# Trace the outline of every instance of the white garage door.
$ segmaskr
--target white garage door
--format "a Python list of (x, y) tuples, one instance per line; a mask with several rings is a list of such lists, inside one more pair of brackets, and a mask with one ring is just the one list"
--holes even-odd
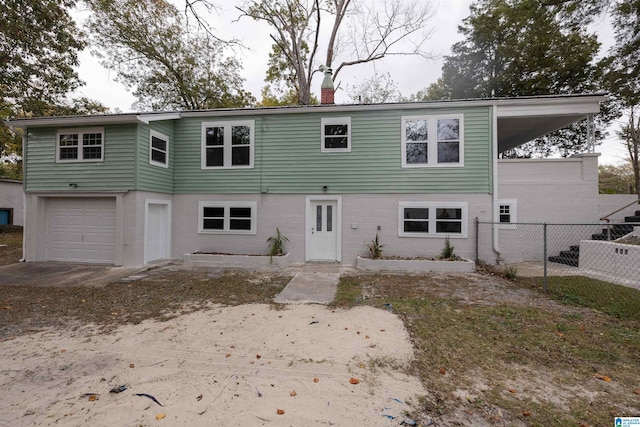
[(114, 264), (115, 226), (115, 198), (49, 198), (47, 205), (47, 229), (45, 247), (45, 259), (49, 261), (58, 261)]

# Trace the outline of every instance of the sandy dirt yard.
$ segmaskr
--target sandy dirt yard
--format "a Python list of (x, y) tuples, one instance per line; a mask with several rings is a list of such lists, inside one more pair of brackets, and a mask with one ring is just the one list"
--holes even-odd
[[(400, 425), (425, 391), (418, 379), (401, 373), (414, 355), (407, 332), (398, 316), (383, 310), (366, 307), (343, 310), (314, 305), (287, 306), (281, 309), (267, 303), (232, 307), (214, 306), (163, 322), (147, 320), (139, 324), (122, 326), (108, 333), (101, 333), (93, 326), (63, 327), (0, 341), (0, 426), (55, 426), (148, 426), (152, 425), (229, 426), (356, 426)], [(127, 389), (119, 393), (110, 393), (111, 389), (124, 385)]]

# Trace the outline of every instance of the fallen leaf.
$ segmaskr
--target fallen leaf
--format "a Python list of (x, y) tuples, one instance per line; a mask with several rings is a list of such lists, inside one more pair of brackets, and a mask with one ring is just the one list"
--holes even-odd
[(165, 413), (160, 413), (156, 415), (156, 419), (158, 420), (163, 419), (167, 416), (166, 415)]
[(369, 339), (369, 336), (367, 335), (365, 335), (365, 339)]
[(512, 388), (510, 388), (507, 390), (511, 393), (515, 393), (513, 394), (517, 393), (516, 389)]
[(634, 394), (640, 395), (640, 389), (636, 389), (632, 392), (634, 392)]
[(363, 363), (359, 363), (358, 366), (360, 368), (364, 368), (367, 366)]
[(235, 349), (235, 346), (233, 345), (230, 346), (231, 349)]
[(113, 316), (117, 316), (118, 314), (118, 312), (112, 312), (111, 315)]
[(260, 359), (261, 357), (261, 355), (257, 354), (256, 357), (256, 359)]
[(276, 413), (279, 415), (281, 415), (285, 414), (285, 411), (281, 409), (277, 409)]
[(60, 353), (65, 353), (66, 351), (66, 349), (62, 349), (61, 348)]
[(229, 358), (230, 356), (231, 358), (231, 354), (229, 353), (227, 353), (225, 357)]
[(197, 401), (198, 401), (202, 400), (203, 396), (202, 394), (196, 397)]
[(98, 399), (97, 395), (89, 395), (88, 397), (88, 401), (94, 401), (98, 400)]
[(564, 338), (564, 334), (562, 332), (556, 331), (556, 335), (561, 338)]
[(360, 380), (356, 378), (351, 378), (350, 381), (351, 384), (355, 385), (360, 383)]
[(129, 367), (132, 368), (134, 368), (136, 366), (132, 363), (130, 363)]
[(439, 369), (441, 375), (445, 375), (446, 373), (446, 369), (443, 367), (441, 367), (440, 370)]
[(296, 391), (291, 391), (290, 394), (291, 397), (295, 397), (297, 395)]
[(522, 413), (523, 416), (527, 417), (531, 416), (531, 412), (527, 410), (524, 410)]
[(584, 325), (580, 325), (579, 328), (580, 331), (583, 332), (585, 331), (585, 327)]
[(356, 334), (360, 334), (359, 330), (358, 332), (357, 330)]
[(610, 377), (607, 376), (602, 374), (597, 373), (593, 376), (595, 377), (606, 382), (610, 382), (612, 381)]
[(584, 423), (584, 422), (580, 424), (580, 427), (590, 427), (590, 425), (586, 423)]
[(384, 332), (387, 330), (384, 329), (380, 329), (380, 332)]
[(319, 382), (319, 378), (316, 377), (313, 379), (314, 383), (318, 383)]

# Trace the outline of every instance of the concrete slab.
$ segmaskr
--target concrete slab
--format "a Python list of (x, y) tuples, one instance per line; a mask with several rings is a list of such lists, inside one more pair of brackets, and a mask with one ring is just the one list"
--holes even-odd
[(102, 286), (108, 283), (121, 280), (129, 276), (148, 270), (150, 266), (128, 268), (100, 265), (94, 265), (50, 262), (29, 262), (12, 264), (0, 267), (0, 285), (52, 287), (79, 286)]
[(307, 264), (295, 268), (296, 272), (293, 278), (285, 288), (273, 301), (277, 303), (294, 304), (306, 304), (310, 303), (321, 304), (327, 304), (334, 300), (342, 266), (338, 264)]

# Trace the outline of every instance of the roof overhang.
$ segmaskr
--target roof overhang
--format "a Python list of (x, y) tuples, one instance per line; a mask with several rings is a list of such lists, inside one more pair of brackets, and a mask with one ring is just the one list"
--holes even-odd
[(523, 144), (584, 119), (590, 114), (597, 114), (600, 110), (600, 102), (606, 100), (606, 95), (593, 95), (591, 96), (549, 98), (545, 97), (541, 98), (529, 99), (524, 103), (517, 99), (505, 100), (496, 106), (498, 142), (498, 148), (500, 152), (517, 147)]

